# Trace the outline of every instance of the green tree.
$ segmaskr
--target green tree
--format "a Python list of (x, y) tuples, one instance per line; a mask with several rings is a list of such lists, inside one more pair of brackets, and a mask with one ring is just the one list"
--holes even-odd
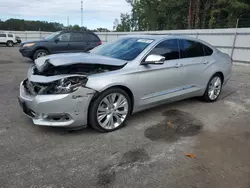
[[(117, 30), (122, 31), (134, 31), (141, 30), (139, 31), (150, 30), (159, 30), (197, 28), (212, 28), (231, 27), (235, 27), (236, 19), (240, 17), (250, 17), (250, 11), (249, 7), (250, 3), (250, 0), (125, 0), (130, 4), (132, 8), (131, 15), (123, 14), (121, 16), (121, 22)], [(126, 26), (126, 29), (123, 28)]]
[(55, 22), (36, 21), (31, 21), (20, 19), (9, 19), (5, 21), (0, 25), (0, 30), (14, 30), (19, 31), (28, 30), (39, 31), (37, 30), (48, 31), (55, 31), (63, 29), (63, 24), (62, 24)]
[(0, 29), (1, 27), (4, 22), (0, 19)]
[(72, 28), (72, 30), (79, 31), (81, 30), (80, 26), (78, 25), (73, 25)]
[(97, 32), (109, 32), (111, 31), (106, 28), (97, 28), (97, 30), (96, 28)]
[(129, 14), (121, 14), (121, 23), (119, 24), (118, 25), (116, 29), (116, 31), (131, 31), (131, 19)]
[(219, 0), (215, 3), (214, 8), (211, 12), (211, 18), (210, 16), (209, 24), (210, 28), (223, 27), (235, 27), (236, 21), (236, 19), (240, 17), (249, 7), (249, 5), (241, 1), (237, 0)]

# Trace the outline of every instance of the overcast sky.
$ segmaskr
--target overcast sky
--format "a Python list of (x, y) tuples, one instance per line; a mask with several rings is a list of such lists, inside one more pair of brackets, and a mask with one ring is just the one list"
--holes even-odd
[[(72, 25), (76, 24), (81, 25), (81, 13), (80, 9), (81, 5), (81, 0), (0, 0), (0, 19), (5, 20), (11, 18), (25, 19), (32, 20), (40, 20), (52, 22), (60, 22), (67, 26), (67, 16), (69, 16), (70, 24)], [(90, 29), (94, 29), (98, 27), (102, 27), (112, 29), (114, 19), (120, 17), (120, 13), (129, 13), (131, 9), (129, 4), (124, 0), (83, 0), (83, 25)]]

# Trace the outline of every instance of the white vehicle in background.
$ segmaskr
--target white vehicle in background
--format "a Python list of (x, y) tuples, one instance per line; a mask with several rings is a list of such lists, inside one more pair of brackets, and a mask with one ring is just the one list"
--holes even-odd
[(13, 45), (17, 43), (17, 41), (15, 35), (11, 33), (8, 33), (0, 32), (0, 44), (5, 44), (9, 47), (15, 46)]

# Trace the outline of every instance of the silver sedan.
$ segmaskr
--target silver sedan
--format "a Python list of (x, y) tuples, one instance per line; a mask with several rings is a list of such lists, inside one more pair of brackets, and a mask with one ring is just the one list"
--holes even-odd
[(36, 60), (34, 65), (29, 69), (27, 77), (20, 85), (20, 92), (19, 101), (24, 113), (33, 119), (33, 123), (37, 125), (47, 126), (68, 127), (75, 128), (89, 125), (101, 132), (106, 132), (113, 131), (124, 126), (126, 121), (130, 115), (137, 112), (163, 103), (167, 103), (192, 97), (201, 96), (206, 102), (213, 102), (217, 100), (221, 92), (222, 88), (228, 81), (231, 75), (232, 65), (232, 61), (228, 55), (221, 52), (207, 43), (196, 39), (182, 36), (160, 36), (145, 35), (141, 36), (128, 36), (98, 47), (86, 53), (71, 53), (52, 55), (40, 58)]

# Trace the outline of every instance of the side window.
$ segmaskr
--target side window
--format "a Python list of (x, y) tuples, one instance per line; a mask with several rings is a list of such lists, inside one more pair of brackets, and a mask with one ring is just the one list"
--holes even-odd
[(99, 41), (98, 37), (97, 37), (93, 34), (89, 33), (85, 33), (85, 40), (87, 40), (93, 42), (98, 42)]
[(63, 42), (67, 42), (70, 41), (70, 33), (64, 33), (62, 34), (58, 37), (59, 41)]
[(79, 42), (83, 41), (83, 34), (79, 33), (71, 33), (70, 36), (70, 41), (75, 42)]
[(0, 34), (0, 37), (6, 37), (6, 34)]
[(200, 43), (195, 41), (187, 40), (180, 40), (180, 44), (181, 58), (185, 58), (198, 57), (204, 56), (203, 45)]
[(179, 47), (177, 39), (169, 39), (171, 40), (167, 40), (162, 42), (155, 47), (150, 53), (151, 54), (160, 55), (165, 57), (167, 61), (168, 60), (179, 59)]
[(205, 45), (203, 45), (203, 48), (205, 56), (209, 56), (213, 54), (213, 50), (207, 46)]
[(13, 35), (12, 34), (8, 34), (8, 37), (13, 37)]

